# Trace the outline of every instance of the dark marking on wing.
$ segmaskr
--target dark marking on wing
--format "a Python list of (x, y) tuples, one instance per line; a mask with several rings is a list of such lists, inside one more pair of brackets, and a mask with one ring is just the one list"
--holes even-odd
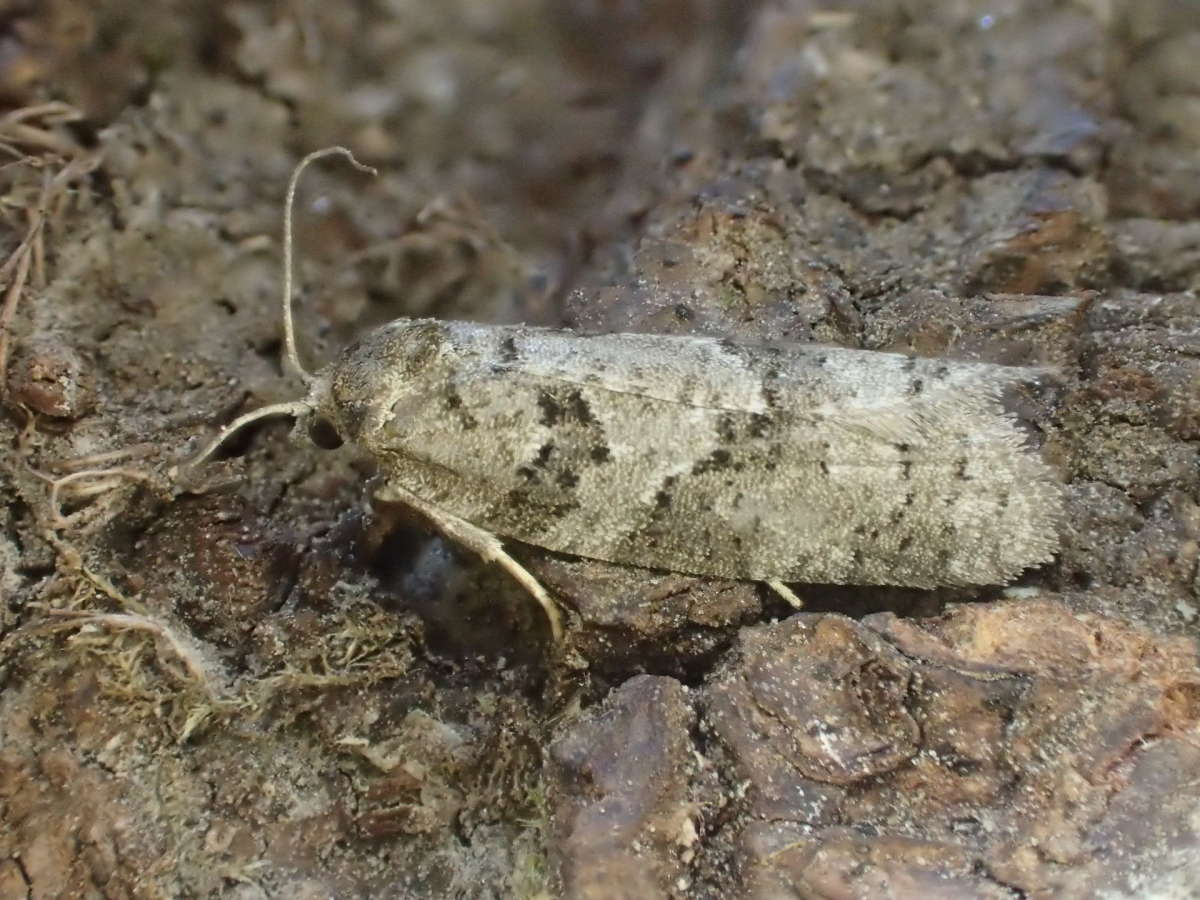
[(782, 457), (783, 453), (783, 448), (781, 444), (777, 443), (773, 443), (768, 446), (763, 464), (765, 471), (773, 471), (778, 468), (779, 461)]
[(563, 408), (549, 392), (543, 391), (538, 393), (537, 403), (541, 412), (540, 424), (550, 428), (556, 426), (563, 419)]
[(516, 363), (519, 359), (519, 354), (516, 346), (514, 337), (510, 335), (504, 338), (500, 345), (500, 351), (499, 355), (502, 362), (509, 364)]
[(466, 408), (463, 398), (454, 385), (448, 385), (443, 396), (443, 402), (447, 411), (453, 413), (462, 430), (472, 430), (478, 426), (478, 421)]
[(774, 424), (774, 420), (770, 416), (760, 413), (753, 413), (750, 417), (750, 423), (748, 429), (750, 436), (756, 438), (762, 438), (766, 436)]
[(710, 453), (708, 457), (698, 461), (693, 465), (692, 474), (700, 475), (710, 471), (719, 471), (730, 467), (732, 463), (732, 456), (728, 450), (722, 449), (716, 449)]
[(537, 397), (537, 403), (541, 413), (540, 424), (550, 428), (565, 423), (576, 423), (584, 426), (597, 424), (590, 406), (578, 388), (558, 394), (548, 390), (540, 390)]
[(518, 488), (507, 491), (506, 495), (489, 509), (489, 520), (496, 523), (497, 530), (501, 533), (511, 530), (534, 536), (538, 533), (545, 531), (547, 526), (577, 510), (580, 504), (577, 499), (555, 499), (552, 503), (540, 498), (526, 489)]
[(720, 443), (731, 444), (737, 441), (737, 437), (734, 417), (730, 415), (722, 415), (718, 417), (716, 425), (717, 437)]
[(673, 502), (674, 488), (677, 482), (677, 476), (669, 475), (664, 478), (655, 494), (655, 506), (651, 513), (650, 520), (646, 526), (657, 528), (657, 524), (665, 517)]
[(579, 391), (572, 391), (568, 396), (568, 407), (570, 415), (574, 417), (580, 424), (588, 425), (596, 422), (591, 409), (586, 400)]
[(778, 383), (782, 372), (777, 364), (772, 364), (766, 371), (763, 377), (762, 388), (762, 394), (766, 405), (769, 409), (778, 410), (783, 402)]

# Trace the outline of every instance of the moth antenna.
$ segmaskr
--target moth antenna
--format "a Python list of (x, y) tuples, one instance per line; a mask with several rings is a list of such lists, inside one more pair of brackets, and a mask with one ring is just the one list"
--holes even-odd
[(266, 406), (240, 416), (221, 430), (198, 455), (188, 462), (187, 466), (196, 466), (208, 459), (222, 446), (227, 439), (247, 425), (260, 419), (284, 415), (297, 416), (309, 411), (311, 407), (307, 401), (290, 401)]
[[(308, 154), (300, 161), (292, 172), (286, 195), (283, 228), (283, 281), (282, 314), (284, 329), (286, 359), (307, 384), (311, 385), (313, 377), (303, 366), (298, 357), (292, 312), (293, 270), (293, 215), (294, 201), (298, 183), (303, 172), (313, 162), (332, 155), (343, 155), (357, 170), (373, 175), (379, 174), (376, 169), (359, 162), (350, 150), (341, 146), (332, 146)], [(280, 404), (261, 411), (276, 409), (287, 404)]]
[[(285, 355), (288, 362), (311, 388), (314, 378), (300, 362), (297, 350), (291, 306), (293, 286), (293, 213), (295, 196), (300, 176), (311, 163), (328, 156), (343, 155), (356, 169), (374, 175), (378, 174), (377, 170), (358, 161), (349, 148), (334, 146), (309, 153), (296, 166), (291, 175), (286, 194), (283, 220), (283, 280), (282, 313), (285, 337)], [(187, 466), (195, 466), (210, 458), (230, 437), (252, 422), (275, 416), (298, 416), (311, 410), (311, 404), (306, 400), (272, 404), (240, 416), (222, 429)]]

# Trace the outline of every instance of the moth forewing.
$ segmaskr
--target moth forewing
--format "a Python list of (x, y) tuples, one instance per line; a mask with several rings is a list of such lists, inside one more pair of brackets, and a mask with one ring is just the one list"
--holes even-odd
[[(758, 347), (702, 338), (643, 335), (589, 336), (558, 330), (423, 320), (392, 323), (339, 365), (333, 386), (338, 402), (372, 410), (357, 438), (378, 461), (387, 482), (491, 533), (561, 552), (618, 563), (740, 579), (934, 586), (994, 583), (1050, 558), (1057, 541), (1058, 490), (1049, 468), (1030, 450), (997, 399), (1004, 383), (1031, 376), (1031, 371), (839, 349)], [(377, 359), (388, 359), (404, 378), (363, 377)]]

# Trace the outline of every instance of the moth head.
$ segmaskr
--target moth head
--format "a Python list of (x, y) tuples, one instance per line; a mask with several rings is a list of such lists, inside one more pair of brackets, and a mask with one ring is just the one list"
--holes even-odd
[(278, 416), (294, 416), (297, 421), (297, 430), (307, 433), (315, 445), (327, 449), (334, 448), (353, 436), (347, 427), (345, 411), (336, 404), (330, 387), (332, 366), (314, 375), (303, 367), (297, 350), (292, 312), (293, 276), (293, 212), (295, 196), (300, 176), (311, 163), (332, 155), (344, 156), (357, 170), (376, 175), (376, 170), (359, 162), (348, 148), (334, 146), (310, 153), (299, 162), (293, 171), (287, 189), (283, 220), (283, 273), (282, 314), (284, 329), (285, 360), (304, 381), (308, 389), (305, 399), (269, 405), (239, 417), (223, 429), (189, 464), (194, 466), (210, 458), (228, 438), (246, 426), (261, 419)]
[(311, 411), (299, 424), (316, 445), (326, 447), (339, 440), (369, 447), (374, 433), (394, 415), (397, 402), (402, 404), (410, 389), (418, 390), (432, 378), (442, 383), (446, 338), (443, 324), (432, 320), (397, 319), (371, 331), (345, 348), (336, 361), (314, 376), (305, 402)]
[(305, 409), (297, 418), (294, 434), (305, 437), (316, 447), (326, 450), (336, 449), (346, 443), (357, 443), (360, 427), (359, 416), (354, 408), (343, 403), (338, 397), (333, 385), (339, 367), (335, 364), (318, 372), (311, 381), (308, 395), (304, 401)]

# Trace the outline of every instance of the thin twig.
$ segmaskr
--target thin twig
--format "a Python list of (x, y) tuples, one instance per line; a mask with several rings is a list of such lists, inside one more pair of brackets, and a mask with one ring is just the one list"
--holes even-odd
[[(98, 479), (110, 488), (116, 485), (122, 479), (140, 481), (144, 483), (153, 483), (154, 477), (150, 472), (123, 467), (118, 468), (83, 470), (52, 479), (49, 500), (51, 526), (57, 529), (64, 528), (70, 524), (70, 518), (61, 513), (60, 493), (63, 487), (82, 480)], [(90, 496), (104, 491), (90, 491)]]
[(46, 212), (53, 198), (72, 181), (93, 171), (100, 164), (100, 154), (94, 153), (75, 157), (55, 175), (44, 179), (38, 202), (28, 213), (29, 221), (24, 239), (0, 268), (0, 283), (15, 271), (7, 290), (3, 306), (0, 310), (0, 399), (7, 394), (7, 361), (11, 327), (19, 301), (30, 271), (31, 257), (38, 256), (38, 279), (44, 283), (44, 250), (39, 240), (46, 218)]
[[(46, 275), (45, 240), (45, 231), (44, 227), (37, 227), (32, 245), (33, 267), (33, 285), (36, 290), (44, 290), (47, 284)], [(31, 210), (29, 217), (32, 222), (34, 214)]]
[(3, 307), (0, 311), (0, 398), (7, 394), (7, 359), (11, 324), (16, 312), (17, 306), (28, 275), (32, 255), (26, 246), (25, 252), (18, 251), (20, 255), (16, 268), (16, 273), (6, 293)]
[(84, 114), (76, 108), (62, 101), (51, 101), (45, 103), (19, 108), (0, 117), (0, 132), (12, 125), (22, 123), (30, 119), (39, 118), (53, 119), (52, 124), (59, 124), (81, 120)]
[(57, 461), (48, 465), (48, 469), (57, 473), (65, 473), (76, 472), (125, 459), (143, 459), (155, 454), (158, 448), (151, 442), (131, 445), (113, 450)]

